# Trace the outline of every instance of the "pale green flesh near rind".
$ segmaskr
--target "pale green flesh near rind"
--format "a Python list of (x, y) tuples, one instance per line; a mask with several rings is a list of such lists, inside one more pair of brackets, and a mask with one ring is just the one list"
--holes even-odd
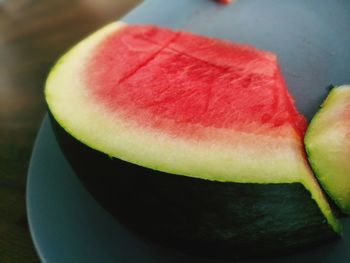
[[(230, 147), (224, 143), (218, 144), (211, 142), (191, 141), (176, 137), (152, 130), (141, 129), (131, 120), (126, 121), (115, 113), (111, 113), (102, 106), (92, 100), (80, 78), (84, 63), (95, 46), (109, 34), (126, 25), (119, 22), (106, 26), (81, 42), (60, 59), (50, 73), (46, 83), (45, 94), (50, 111), (61, 126), (69, 133), (80, 141), (94, 149), (114, 157), (152, 169), (174, 174), (224, 182), (255, 183), (302, 183), (310, 193), (334, 231), (341, 232), (341, 227), (335, 218), (316, 180), (313, 176), (301, 153), (296, 148), (295, 141), (281, 138), (278, 149), (266, 147), (271, 142), (271, 138), (238, 132), (236, 135), (248, 141), (253, 139), (253, 148), (243, 144)], [(227, 131), (223, 129), (213, 129), (212, 133), (225, 135)], [(235, 131), (230, 131), (230, 135), (235, 135)], [(255, 152), (260, 149), (266, 152)]]
[[(318, 179), (325, 190), (344, 213), (350, 214), (350, 124), (350, 119), (346, 120), (346, 111), (350, 111), (350, 85), (344, 85), (332, 89), (318, 112), (314, 117), (308, 128), (305, 138), (305, 145), (310, 163)], [(349, 113), (347, 117), (350, 117)]]

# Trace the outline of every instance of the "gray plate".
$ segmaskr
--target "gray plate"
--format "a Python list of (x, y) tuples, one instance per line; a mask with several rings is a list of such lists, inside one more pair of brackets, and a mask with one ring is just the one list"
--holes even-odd
[[(295, 98), (298, 109), (308, 117), (312, 116), (327, 93), (327, 87), (331, 84), (350, 83), (350, 77), (350, 1), (342, 0), (237, 0), (233, 5), (223, 6), (207, 0), (184, 0), (170, 1), (154, 0), (145, 2), (123, 19), (130, 23), (151, 23), (250, 44), (263, 49), (270, 50), (278, 54), (280, 63), (289, 88)], [(137, 238), (110, 216), (90, 195), (81, 184), (58, 146), (47, 118), (45, 118), (37, 138), (30, 165), (27, 189), (27, 202), (29, 222), (35, 245), (43, 262), (85, 262), (165, 262), (223, 262), (209, 259), (197, 258), (174, 251), (161, 248), (156, 245)], [(345, 228), (344, 238), (340, 241), (316, 248), (304, 253), (268, 261), (271, 262), (350, 262), (350, 219), (344, 220)]]

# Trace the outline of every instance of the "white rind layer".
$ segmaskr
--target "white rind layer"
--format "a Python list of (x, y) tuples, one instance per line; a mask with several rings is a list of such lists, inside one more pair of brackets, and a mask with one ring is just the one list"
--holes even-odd
[(286, 136), (274, 137), (212, 128), (206, 130), (207, 135), (213, 134), (222, 138), (226, 136), (235, 138), (236, 143), (232, 144), (213, 140), (192, 140), (163, 133), (154, 129), (142, 128), (135, 122), (107, 109), (105, 105), (98, 104), (87, 88), (84, 79), (84, 66), (95, 46), (103, 40), (109, 34), (114, 32), (127, 25), (120, 22), (115, 22), (101, 29), (78, 44), (59, 60), (51, 72), (46, 82), (45, 95), (50, 111), (61, 126), (70, 134), (85, 144), (94, 149), (114, 157), (149, 168), (165, 172), (204, 179), (226, 182), (253, 183), (289, 183), (298, 182), (303, 184), (308, 189), (333, 228), (337, 228), (337, 224), (326, 201), (303, 156), (300, 143), (293, 135), (294, 129), (286, 127)]

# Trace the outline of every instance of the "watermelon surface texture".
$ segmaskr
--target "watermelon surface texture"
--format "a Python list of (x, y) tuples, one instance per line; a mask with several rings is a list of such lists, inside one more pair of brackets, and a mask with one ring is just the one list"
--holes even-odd
[[(45, 94), (50, 111), (55, 119), (70, 135), (91, 148), (114, 158), (117, 162), (115, 176), (123, 177), (123, 191), (127, 191), (134, 201), (133, 207), (138, 205), (149, 212), (134, 215), (147, 224), (147, 228), (171, 239), (212, 249), (217, 248), (219, 253), (230, 250), (243, 251), (247, 249), (253, 254), (261, 255), (292, 250), (300, 246), (313, 244), (332, 238), (341, 232), (341, 228), (310, 169), (305, 158), (303, 139), (306, 123), (303, 117), (298, 113), (288, 92), (275, 56), (272, 52), (262, 51), (249, 46), (149, 25), (127, 25), (117, 21), (103, 28), (81, 42), (60, 59), (49, 75), (46, 85)], [(127, 168), (118, 170), (118, 164)]]
[(343, 85), (332, 89), (326, 99), (323, 103), (319, 111), (312, 120), (305, 136), (305, 145), (310, 163), (318, 179), (327, 193), (345, 214), (350, 214), (350, 165), (349, 161), (350, 151), (350, 85)]

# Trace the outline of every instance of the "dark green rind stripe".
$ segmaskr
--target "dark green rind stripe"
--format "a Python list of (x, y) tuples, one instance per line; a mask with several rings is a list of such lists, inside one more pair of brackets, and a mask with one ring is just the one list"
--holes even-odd
[(111, 213), (118, 219), (125, 223), (137, 233), (151, 237), (168, 245), (173, 245), (189, 251), (213, 255), (217, 257), (252, 257), (282, 254), (321, 243), (336, 238), (337, 234), (331, 229), (316, 203), (311, 198), (310, 194), (302, 184), (296, 183), (290, 184), (224, 183), (174, 175), (156, 171), (115, 159), (111, 159), (105, 155), (95, 151), (80, 143), (68, 134), (51, 118), (57, 138), (67, 158), (87, 188), (98, 201)]

